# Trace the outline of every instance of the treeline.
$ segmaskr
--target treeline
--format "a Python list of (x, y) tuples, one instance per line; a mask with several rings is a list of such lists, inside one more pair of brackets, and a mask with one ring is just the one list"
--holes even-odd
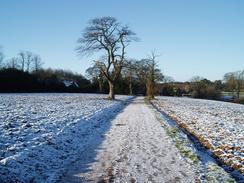
[[(74, 73), (70, 71), (53, 69), (45, 69), (42, 67), (44, 63), (40, 56), (29, 51), (22, 51), (18, 53), (18, 55), (9, 59), (6, 59), (0, 49), (0, 92), (81, 92), (104, 93), (109, 93), (109, 82), (101, 72), (97, 64), (87, 69), (86, 73), (86, 77), (80, 74)], [(149, 79), (150, 69), (152, 70), (156, 65), (154, 58), (150, 59), (147, 59), (127, 61), (123, 70), (116, 79), (116, 81), (114, 89), (117, 94), (126, 94), (133, 95), (137, 94), (146, 95), (147, 91), (146, 87), (150, 81)]]
[[(50, 69), (45, 69), (42, 67), (44, 63), (40, 56), (29, 51), (22, 51), (16, 56), (6, 60), (3, 54), (0, 50), (0, 92), (66, 92), (99, 93), (109, 93), (109, 85), (108, 81), (101, 72), (96, 65), (87, 69), (86, 73), (86, 77), (80, 74), (65, 70)], [(128, 61), (123, 70), (116, 80), (115, 88), (114, 89), (117, 94), (135, 95), (137, 94), (146, 95), (146, 84), (147, 78), (150, 70), (149, 67), (150, 65), (154, 67), (156, 65), (154, 60), (147, 59)], [(136, 74), (134, 68), (138, 68)], [(141, 72), (146, 68), (147, 72)]]
[(167, 80), (168, 78), (165, 79), (164, 82), (158, 85), (157, 90), (160, 95), (171, 96), (187, 96), (195, 98), (210, 99), (219, 99), (221, 96), (221, 91), (223, 91), (225, 85), (224, 84), (221, 80), (217, 80), (213, 82), (207, 79), (196, 76), (197, 77), (193, 77), (190, 81), (186, 82), (174, 82), (174, 80), (173, 79)]
[[(175, 82), (172, 77), (164, 76), (157, 67), (155, 60), (155, 55), (152, 54), (151, 58), (149, 58), (138, 60), (127, 60), (121, 73), (116, 81), (115, 88), (115, 93), (133, 95), (146, 95), (152, 91), (149, 90), (154, 90), (155, 95), (174, 96), (188, 96), (196, 98), (211, 99), (221, 99), (223, 91), (231, 92), (236, 96), (236, 100), (240, 100), (240, 92), (244, 90), (244, 71), (239, 71), (227, 73), (224, 75), (223, 80), (217, 80), (213, 82), (207, 79), (197, 76), (193, 77), (189, 82)], [(105, 93), (109, 93), (109, 84), (103, 73), (101, 71), (96, 63), (91, 67), (86, 70), (86, 77), (79, 74), (72, 73), (71, 71), (48, 69), (43, 69), (42, 67), (43, 63), (40, 57), (30, 52), (20, 52), (18, 57), (11, 58), (1, 63), (0, 74), (0, 91), (3, 92), (84, 92)], [(4, 58), (2, 53), (0, 54), (0, 58)]]
[[(173, 78), (168, 76), (164, 76), (158, 68), (155, 52), (153, 52), (148, 57), (140, 60), (130, 59), (124, 61), (123, 68), (118, 76), (116, 75), (115, 71), (111, 71), (109, 77), (117, 76), (113, 82), (114, 86), (114, 93), (130, 95), (144, 95), (149, 96), (153, 99), (154, 95), (175, 96), (187, 96), (195, 98), (224, 100), (223, 91), (234, 96), (233, 101), (243, 103), (243, 96), (240, 95), (244, 90), (244, 70), (240, 71), (226, 73), (221, 80), (212, 81), (198, 76), (193, 77), (189, 82), (175, 82)], [(21, 52), (15, 57), (8, 59), (4, 59), (4, 56), (0, 49), (0, 92), (79, 92), (102, 93), (110, 93), (110, 87), (109, 80), (103, 72), (104, 70), (102, 61), (97, 61), (90, 67), (86, 71), (86, 75), (84, 76), (70, 71), (50, 69), (42, 69), (43, 63), (41, 57), (28, 51)]]
[(50, 69), (42, 69), (43, 62), (41, 61), (41, 57), (28, 51), (21, 51), (17, 56), (9, 59), (5, 60), (2, 52), (0, 52), (0, 92), (91, 92), (95, 91), (96, 86), (93, 84), (83, 76), (79, 74), (74, 73), (70, 71)]
[[(195, 98), (209, 99), (222, 100), (230, 100), (230, 99), (226, 98), (231, 96), (234, 98), (231, 98), (234, 102), (243, 103), (244, 101), (240, 94), (242, 92), (244, 92), (244, 70), (241, 71), (229, 72), (224, 75), (222, 80), (211, 81), (205, 78), (204, 78), (197, 76), (193, 77), (190, 81), (186, 82), (174, 82), (173, 78), (165, 76), (163, 80), (163, 83), (158, 84), (157, 87), (157, 93), (161, 95), (172, 96), (187, 96)], [(228, 93), (229, 96), (225, 97), (224, 93)]]
[(244, 93), (244, 70), (240, 70), (235, 72), (230, 72), (225, 74), (223, 79), (226, 84), (226, 91), (229, 91), (236, 94), (237, 99), (240, 99), (240, 94), (242, 90)]
[(5, 60), (4, 58), (4, 54), (3, 54), (0, 49), (0, 67), (3, 68), (9, 68), (23, 71), (24, 72), (28, 72), (37, 71), (42, 68), (43, 64), (43, 63), (41, 60), (40, 56), (29, 51), (20, 51), (17, 56)]
[(28, 72), (13, 68), (0, 68), (0, 92), (91, 92), (96, 91), (90, 81), (85, 78), (81, 75), (75, 74), (69, 71), (60, 70), (46, 69), (41, 69), (37, 71)]
[[(164, 77), (157, 65), (156, 56), (154, 51), (148, 57), (140, 60), (131, 59), (126, 61), (123, 65), (123, 69), (116, 80), (114, 80), (114, 92), (119, 94), (136, 95), (145, 95), (150, 99), (154, 98), (155, 92), (156, 83), (162, 81)], [(100, 67), (101, 67), (100, 62), (95, 62), (91, 67), (86, 70), (87, 76), (92, 82), (92, 83), (96, 85), (97, 90), (95, 91), (102, 93), (109, 93), (109, 84), (108, 80)], [(110, 75), (113, 76), (113, 71)]]
[[(109, 89), (108, 99), (115, 100), (116, 88), (118, 88), (118, 81), (123, 78), (123, 73), (126, 68), (131, 71), (137, 73), (137, 80), (139, 80), (142, 87), (146, 88), (146, 96), (150, 99), (154, 98), (155, 85), (156, 79), (155, 75), (157, 70), (156, 57), (155, 53), (153, 53), (146, 59), (139, 61), (139, 65), (135, 62), (131, 63), (126, 56), (126, 51), (131, 42), (134, 42), (138, 40), (136, 33), (131, 30), (127, 24), (123, 24), (114, 17), (106, 16), (108, 17), (101, 17), (90, 20), (86, 27), (83, 31), (77, 42), (78, 42), (77, 53), (85, 55), (89, 55), (95, 53), (101, 53), (100, 58), (95, 60), (91, 70), (97, 70), (98, 72), (100, 85), (102, 84), (103, 80), (108, 83)], [(132, 87), (132, 82), (133, 76), (128, 74), (124, 75), (129, 76), (128, 80), (129, 88), (129, 92), (131, 95)]]

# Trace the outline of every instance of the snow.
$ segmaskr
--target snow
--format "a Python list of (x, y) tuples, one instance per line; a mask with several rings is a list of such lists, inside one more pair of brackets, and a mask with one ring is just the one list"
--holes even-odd
[(103, 124), (108, 123), (107, 119), (114, 115), (124, 106), (124, 102), (132, 98), (127, 96), (117, 96), (118, 100), (112, 101), (105, 99), (106, 95), (84, 94), (1, 94), (0, 99), (0, 182), (55, 182), (67, 171), (66, 167), (73, 162), (79, 157), (79, 153), (87, 146), (88, 140), (96, 129)]
[(74, 81), (68, 80), (64, 80), (63, 82), (66, 87), (75, 86), (75, 87), (79, 87), (77, 83)]
[[(156, 113), (154, 109), (144, 103), (143, 97), (138, 97), (132, 101), (130, 96), (116, 96), (117, 100), (113, 101), (105, 99), (107, 95), (83, 94), (0, 94), (0, 182), (45, 182), (49, 183), (60, 182), (94, 182), (98, 181), (131, 182), (191, 182), (211, 180), (216, 183), (220, 180), (234, 181), (224, 170), (213, 163), (203, 164), (196, 154), (191, 150), (189, 142), (176, 135), (176, 129), (165, 124), (167, 119)], [(203, 142), (208, 142), (214, 148), (210, 151), (220, 154), (223, 160), (229, 160), (236, 165), (243, 165), (243, 145), (244, 107), (240, 105), (206, 100), (197, 100), (182, 98), (161, 97), (152, 103), (180, 123), (187, 125), (188, 130), (201, 137)], [(199, 168), (202, 164), (205, 168)]]
[(222, 161), (233, 168), (239, 170), (244, 174), (244, 105), (235, 104), (231, 103), (207, 100), (194, 99), (188, 98), (166, 97), (158, 97), (158, 100), (153, 101), (153, 104), (162, 111), (177, 121), (182, 127), (195, 136), (208, 148)]
[(97, 140), (102, 139), (102, 143), (96, 151), (92, 161), (87, 161), (86, 157), (94, 153), (92, 146), (89, 151), (83, 152), (80, 156), (81, 158), (70, 167), (70, 171), (68, 173), (61, 181), (73, 183), (78, 182), (158, 182), (195, 182), (195, 173), (192, 166), (183, 159), (178, 150), (174, 145), (162, 127), (160, 122), (156, 118), (155, 113), (151, 110), (149, 106), (145, 105), (143, 97), (139, 97), (123, 109), (111, 122), (111, 128), (106, 134)]

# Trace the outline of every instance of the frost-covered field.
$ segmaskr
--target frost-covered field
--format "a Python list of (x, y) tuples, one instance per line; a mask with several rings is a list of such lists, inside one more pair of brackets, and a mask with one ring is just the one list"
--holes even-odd
[(106, 95), (80, 94), (1, 94), (0, 97), (0, 182), (53, 182), (66, 171), (65, 166), (76, 160), (77, 155), (85, 146), (88, 141), (89, 136), (96, 127), (102, 123), (109, 123), (106, 119), (122, 107), (123, 101), (129, 100), (129, 96), (116, 96), (121, 100), (112, 101), (106, 100)]
[(180, 126), (195, 136), (221, 160), (235, 169), (237, 169), (244, 173), (244, 105), (222, 102), (206, 100), (194, 99), (187, 98), (165, 97), (160, 97), (155, 101), (153, 102), (159, 109), (167, 114), (178, 122)]

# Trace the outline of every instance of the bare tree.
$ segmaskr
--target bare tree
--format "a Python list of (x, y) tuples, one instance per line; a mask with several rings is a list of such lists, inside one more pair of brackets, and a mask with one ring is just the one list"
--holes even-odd
[(28, 51), (24, 54), (26, 54), (26, 71), (29, 72), (30, 70), (30, 66), (33, 60), (32, 56), (33, 58), (33, 54), (30, 52)]
[(100, 18), (96, 18), (90, 21), (88, 27), (84, 31), (83, 35), (77, 42), (81, 45), (77, 49), (79, 53), (84, 54), (91, 54), (98, 51), (105, 51), (105, 59), (103, 59), (96, 61), (96, 64), (108, 81), (109, 85), (109, 99), (115, 99), (114, 89), (114, 85), (116, 81), (119, 77), (125, 62), (125, 51), (127, 47), (131, 41), (135, 40), (135, 34), (130, 30), (128, 26), (125, 26), (118, 22), (116, 18), (110, 17), (104, 17)]
[(243, 87), (244, 89), (244, 70), (241, 70), (239, 71), (227, 73), (224, 76), (224, 80), (229, 90), (236, 93), (237, 98), (239, 99), (240, 95), (240, 92)]
[(150, 99), (154, 99), (155, 85), (156, 82), (161, 81), (162, 81), (164, 76), (163, 75), (158, 67), (156, 60), (156, 56), (155, 52), (152, 52), (150, 56), (146, 59), (143, 59), (134, 63), (134, 69), (140, 81), (145, 84), (146, 88), (146, 94), (149, 100)]
[(146, 83), (147, 87), (147, 95), (149, 99), (154, 99), (155, 83), (156, 80), (162, 80), (163, 78), (163, 76), (160, 71), (157, 67), (158, 67), (156, 59), (159, 56), (157, 55), (156, 55), (155, 51), (152, 51), (148, 58), (147, 64), (148, 66), (148, 72), (147, 85)]
[(237, 97), (239, 100), (240, 96), (240, 92), (242, 88), (243, 90), (244, 86), (244, 70), (240, 71), (242, 70), (238, 71), (235, 72), (236, 78), (236, 87)]
[(104, 76), (100, 69), (96, 66), (96, 64), (92, 66), (87, 69), (86, 72), (89, 79), (94, 79), (92, 80), (98, 81), (99, 88), (99, 92), (102, 93), (103, 91)]
[(35, 54), (32, 58), (32, 62), (33, 66), (32, 70), (35, 72), (37, 72), (42, 68), (43, 62), (41, 60), (40, 56), (36, 55)]
[(129, 84), (129, 95), (132, 95), (133, 93), (133, 79), (136, 77), (134, 71), (133, 63), (134, 61), (132, 60), (128, 60), (130, 61), (126, 61), (124, 68), (122, 72), (122, 76), (123, 74), (125, 78), (128, 82)]
[(24, 71), (25, 67), (26, 57), (25, 56), (25, 52), (21, 51), (19, 54), (20, 58), (21, 70)]
[(9, 68), (15, 69), (19, 69), (19, 65), (18, 62), (19, 62), (18, 58), (14, 57), (12, 58), (8, 61), (7, 66)]

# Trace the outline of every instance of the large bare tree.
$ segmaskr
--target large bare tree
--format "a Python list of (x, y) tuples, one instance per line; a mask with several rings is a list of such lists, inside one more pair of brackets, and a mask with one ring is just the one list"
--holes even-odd
[(101, 71), (108, 81), (109, 85), (109, 99), (115, 99), (114, 86), (120, 75), (125, 62), (126, 47), (128, 46), (131, 41), (136, 40), (135, 35), (129, 28), (129, 27), (118, 22), (116, 18), (112, 17), (103, 17), (101, 18), (96, 18), (90, 21), (88, 26), (84, 31), (81, 38), (78, 40), (79, 46), (77, 49), (79, 53), (84, 54), (91, 54), (95, 52), (102, 51), (104, 52), (104, 58), (96, 61), (96, 65)]

